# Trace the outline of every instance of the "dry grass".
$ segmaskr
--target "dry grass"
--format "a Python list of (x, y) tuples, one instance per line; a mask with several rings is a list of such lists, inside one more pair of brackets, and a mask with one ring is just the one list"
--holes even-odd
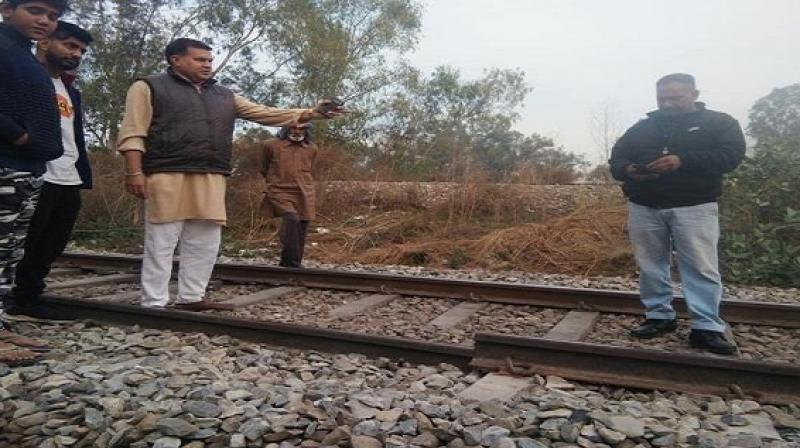
[(481, 227), (460, 225), (452, 227), (422, 221), (419, 216), (386, 215), (364, 224), (360, 232), (340, 230), (337, 237), (320, 238), (319, 244), (328, 248), (338, 246), (341, 250), (320, 255), (332, 262), (358, 261), (363, 263), (420, 265), (457, 268), (468, 267), (593, 275), (601, 273), (614, 273), (633, 268), (631, 252), (624, 236), (626, 212), (623, 206), (599, 209), (583, 208), (565, 217), (551, 219), (541, 223), (531, 223), (486, 229)]
[(84, 191), (82, 195), (82, 208), (72, 236), (78, 244), (95, 248), (103, 248), (113, 250), (138, 250), (142, 240), (142, 229), (139, 216), (141, 212), (138, 201), (125, 191), (122, 158), (108, 152), (94, 152), (89, 154), (93, 169), (93, 177), (94, 185), (92, 190)]
[[(470, 267), (594, 275), (632, 269), (633, 264), (628, 243), (624, 236), (625, 208), (619, 194), (585, 190), (573, 187), (562, 197), (555, 197), (556, 190), (542, 190), (541, 196), (532, 197), (526, 186), (517, 184), (504, 185), (468, 182), (437, 185), (413, 183), (391, 184), (378, 187), (373, 183), (339, 183), (322, 181), (317, 185), (318, 215), (309, 238), (308, 256), (319, 261), (339, 263), (359, 262), (365, 263), (419, 265), (456, 268)], [(137, 221), (137, 203), (124, 189), (121, 157), (106, 153), (96, 153), (91, 156), (97, 179), (95, 189), (84, 194), (84, 207), (75, 232), (76, 241), (82, 246), (139, 252), (142, 241), (141, 226)], [(227, 197), (229, 224), (224, 233), (223, 253), (239, 254), (241, 250), (272, 256), (277, 252), (277, 220), (264, 218), (259, 211), (265, 186), (257, 169), (257, 154), (251, 149), (240, 154), (237, 171), (229, 179)], [(324, 232), (313, 232), (316, 227), (326, 228)]]

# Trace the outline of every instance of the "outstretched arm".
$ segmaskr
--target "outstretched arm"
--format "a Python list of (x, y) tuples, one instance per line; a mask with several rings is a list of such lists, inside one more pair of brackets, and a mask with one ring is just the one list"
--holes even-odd
[(319, 120), (336, 118), (345, 113), (343, 108), (339, 108), (327, 113), (323, 113), (320, 105), (314, 108), (298, 109), (284, 109), (271, 107), (258, 104), (250, 101), (238, 95), (234, 97), (237, 118), (255, 122), (265, 125), (279, 127), (290, 126), (314, 120)]

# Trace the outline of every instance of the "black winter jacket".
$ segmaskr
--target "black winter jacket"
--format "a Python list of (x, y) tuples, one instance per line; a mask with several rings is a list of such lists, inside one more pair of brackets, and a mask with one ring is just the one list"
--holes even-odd
[[(640, 205), (657, 208), (668, 208), (690, 206), (716, 201), (721, 193), (723, 174), (734, 170), (741, 162), (745, 153), (745, 139), (737, 120), (726, 114), (706, 109), (703, 103), (697, 103), (698, 110), (691, 113), (672, 116), (655, 111), (626, 131), (613, 147), (609, 162), (613, 178), (623, 182), (623, 191), (630, 201)], [(647, 164), (665, 155), (678, 155), (682, 165), (674, 172), (660, 174), (657, 179), (637, 182), (629, 178), (624, 168), (631, 164)]]
[[(31, 52), (31, 42), (8, 25), (0, 23), (0, 167), (29, 172), (39, 175), (44, 174), (46, 161), (55, 159), (63, 155), (60, 120), (56, 105), (55, 90), (50, 76)], [(13, 145), (14, 141), (22, 137), (26, 132), (29, 136), (29, 142), (23, 145)]]

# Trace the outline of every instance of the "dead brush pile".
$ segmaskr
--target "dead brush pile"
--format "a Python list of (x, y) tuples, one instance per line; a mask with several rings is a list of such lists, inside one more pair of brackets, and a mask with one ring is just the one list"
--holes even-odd
[(632, 254), (624, 235), (626, 212), (624, 206), (611, 206), (606, 208), (582, 208), (564, 217), (550, 219), (540, 223), (527, 223), (488, 230), (460, 225), (447, 228), (423, 223), (411, 216), (386, 215), (364, 226), (359, 233), (352, 232), (342, 246), (344, 250), (334, 259), (379, 264), (421, 265), (456, 268), (467, 267), (592, 275), (630, 271), (633, 266)]
[(535, 223), (493, 231), (470, 245), (478, 260), (495, 261), (516, 269), (590, 275), (633, 268), (632, 254), (623, 234), (628, 213), (624, 207), (612, 207), (602, 209), (582, 208), (565, 217), (548, 220), (541, 224)]

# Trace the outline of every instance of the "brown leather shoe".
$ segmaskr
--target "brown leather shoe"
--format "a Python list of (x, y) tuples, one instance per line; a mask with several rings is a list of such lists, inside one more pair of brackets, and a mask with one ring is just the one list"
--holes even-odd
[(38, 352), (46, 352), (52, 349), (51, 347), (43, 341), (36, 339), (25, 337), (4, 329), (0, 329), (0, 342), (6, 342), (31, 351)]
[(25, 366), (33, 364), (43, 359), (41, 354), (22, 348), (10, 343), (0, 341), (0, 364), (4, 364), (10, 367)]
[(233, 305), (216, 302), (205, 300), (200, 300), (202, 301), (187, 303), (178, 303), (173, 305), (174, 309), (186, 311), (194, 311), (217, 310), (231, 310), (234, 308)]

